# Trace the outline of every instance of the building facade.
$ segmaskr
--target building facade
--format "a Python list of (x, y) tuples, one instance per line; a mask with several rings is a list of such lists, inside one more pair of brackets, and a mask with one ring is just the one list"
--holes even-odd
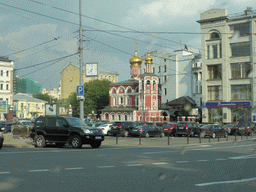
[(203, 107), (202, 111), (203, 123), (212, 122), (235, 123), (239, 121), (255, 121), (255, 103), (256, 99), (255, 78), (256, 73), (255, 62), (255, 35), (254, 37), (255, 29), (256, 13), (251, 10), (251, 8), (247, 8), (244, 12), (240, 14), (228, 15), (226, 9), (211, 9), (201, 14), (198, 22), (201, 26), (202, 40), (201, 38), (202, 50), (202, 80), (203, 94), (202, 92)]
[(25, 77), (20, 77), (16, 75), (14, 78), (16, 80), (13, 82), (17, 83), (15, 84), (15, 88), (16, 86), (14, 94), (20, 93), (33, 94), (40, 94), (42, 91), (42, 86), (39, 82), (35, 81), (31, 78), (29, 76)]
[(116, 83), (110, 84), (110, 105), (104, 109), (102, 111), (101, 119), (105, 120), (114, 121), (144, 121), (148, 122), (161, 121), (169, 121), (162, 115), (162, 111), (157, 109), (161, 104), (161, 85), (158, 84), (158, 76), (153, 73), (153, 67), (152, 69), (153, 60), (149, 52), (145, 60), (145, 72), (141, 75), (141, 68), (142, 60), (137, 54), (137, 49), (135, 49), (135, 54), (130, 60), (130, 65), (131, 71), (129, 80)]
[(42, 90), (42, 94), (47, 94), (53, 98), (56, 99), (60, 99), (61, 95), (60, 87), (58, 90), (57, 88), (49, 89), (43, 88)]
[[(201, 106), (202, 100), (201, 78), (202, 74), (201, 65), (201, 54), (195, 53), (188, 51), (186, 47), (185, 49), (177, 50), (172, 54), (165, 53), (157, 51), (149, 52), (154, 61), (153, 69), (153, 73), (159, 77), (158, 81), (162, 86), (162, 107), (169, 101), (171, 101), (183, 96), (188, 96), (194, 99), (199, 107)], [(142, 68), (142, 73), (146, 70), (144, 65)], [(143, 59), (147, 58), (145, 54), (142, 58)]]
[[(61, 79), (60, 86), (61, 94), (61, 98), (64, 99), (68, 98), (69, 96), (72, 92), (76, 92), (76, 88), (79, 84), (80, 86), (80, 69), (77, 67), (71, 64), (69, 64), (61, 73)], [(107, 79), (112, 82), (114, 83), (118, 82), (118, 75), (117, 73), (109, 72), (104, 71), (100, 69), (99, 72), (98, 77), (86, 77), (84, 72), (83, 77), (83, 83), (88, 82), (91, 80), (98, 79), (100, 80)]]

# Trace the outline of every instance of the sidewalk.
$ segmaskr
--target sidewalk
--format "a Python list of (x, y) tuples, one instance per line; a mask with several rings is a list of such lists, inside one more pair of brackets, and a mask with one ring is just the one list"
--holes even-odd
[(10, 133), (6, 134), (4, 134), (4, 140), (3, 147), (7, 147), (20, 148), (34, 148), (34, 143), (32, 139), (30, 138), (12, 137), (14, 136)]

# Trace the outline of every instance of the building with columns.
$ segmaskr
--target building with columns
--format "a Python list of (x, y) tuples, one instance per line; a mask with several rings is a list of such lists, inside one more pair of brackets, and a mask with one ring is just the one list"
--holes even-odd
[(145, 60), (145, 72), (141, 75), (141, 70), (142, 60), (137, 54), (137, 49), (135, 49), (135, 54), (130, 60), (130, 78), (125, 81), (110, 84), (109, 92), (110, 94), (110, 105), (102, 110), (101, 120), (118, 121), (140, 121), (153, 122), (168, 121), (168, 117), (162, 115), (162, 111), (158, 109), (161, 104), (161, 86), (158, 80), (158, 76), (153, 73), (152, 64), (153, 66), (153, 60), (149, 52)]

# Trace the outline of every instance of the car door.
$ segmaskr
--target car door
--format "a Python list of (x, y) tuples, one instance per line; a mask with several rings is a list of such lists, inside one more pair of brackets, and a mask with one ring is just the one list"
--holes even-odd
[(67, 141), (70, 131), (69, 125), (68, 124), (66, 120), (62, 118), (57, 118), (56, 121), (57, 134), (59, 135), (58, 138), (55, 138), (59, 141)]
[(56, 125), (56, 118), (54, 117), (47, 117), (46, 120), (46, 125), (45, 129), (46, 135), (45, 134), (46, 140), (51, 141), (57, 141), (59, 140), (58, 135), (58, 131)]

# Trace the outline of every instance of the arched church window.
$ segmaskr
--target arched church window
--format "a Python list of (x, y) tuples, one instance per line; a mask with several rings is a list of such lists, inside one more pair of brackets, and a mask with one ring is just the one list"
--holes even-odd
[(156, 90), (156, 83), (157, 82), (153, 81), (153, 90)]
[(214, 32), (212, 33), (211, 34), (211, 39), (219, 39), (220, 37), (218, 33)]
[(150, 81), (148, 79), (147, 84), (147, 90), (150, 90)]

